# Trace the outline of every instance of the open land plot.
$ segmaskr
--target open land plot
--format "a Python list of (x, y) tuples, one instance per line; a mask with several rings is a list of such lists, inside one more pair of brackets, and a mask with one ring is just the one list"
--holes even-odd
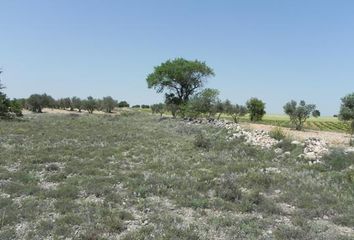
[(14, 122), (0, 121), (0, 239), (240, 239), (354, 239), (354, 155), (335, 151), (323, 159), (323, 164), (309, 165), (307, 161), (296, 159), (302, 150), (300, 145), (282, 144), (281, 148), (291, 154), (278, 156), (272, 149), (268, 150), (246, 145), (242, 140), (228, 140), (228, 132), (224, 129), (203, 126), (187, 125), (179, 120), (163, 119), (149, 114), (132, 111), (115, 115), (27, 114), (22, 121)]

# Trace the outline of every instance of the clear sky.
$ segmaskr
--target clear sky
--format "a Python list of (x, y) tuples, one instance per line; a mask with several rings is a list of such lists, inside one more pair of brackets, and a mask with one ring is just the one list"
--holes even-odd
[(177, 0), (127, 0), (123, 1), (115, 0), (41, 0), (0, 0), (0, 66), (4, 71), (2, 82), (8, 87), (5, 91), (9, 97), (27, 97), (33, 93), (47, 93), (56, 98), (70, 96), (86, 97), (90, 95), (97, 97), (110, 95), (119, 100), (126, 100), (132, 104), (149, 104), (162, 101), (163, 96), (155, 93), (152, 89), (147, 89), (146, 76), (153, 71), (153, 67), (168, 59), (182, 57), (192, 60), (197, 59), (204, 61), (215, 70), (216, 76), (208, 81), (207, 87), (220, 89), (222, 99), (228, 98), (234, 102), (242, 104), (250, 97), (258, 97), (265, 100), (268, 113), (282, 113), (282, 106), (289, 100), (303, 100), (316, 104), (323, 115), (331, 115), (338, 112), (341, 97), (354, 91), (354, 1), (350, 0), (238, 0)]

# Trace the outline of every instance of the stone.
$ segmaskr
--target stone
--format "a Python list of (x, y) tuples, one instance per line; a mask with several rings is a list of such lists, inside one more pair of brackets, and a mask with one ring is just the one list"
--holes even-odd
[(277, 154), (282, 154), (283, 152), (284, 151), (280, 148), (277, 148), (273, 151)]
[(286, 151), (286, 153), (285, 151), (283, 155), (286, 157), (288, 157), (292, 154), (288, 151)]
[(349, 147), (345, 149), (344, 152), (345, 154), (354, 153), (354, 147)]
[(307, 160), (311, 160), (312, 161), (317, 159), (316, 154), (313, 152), (307, 152), (306, 154), (305, 152), (304, 158)]
[(296, 145), (300, 145), (302, 143), (300, 142), (295, 140), (291, 142), (291, 144)]

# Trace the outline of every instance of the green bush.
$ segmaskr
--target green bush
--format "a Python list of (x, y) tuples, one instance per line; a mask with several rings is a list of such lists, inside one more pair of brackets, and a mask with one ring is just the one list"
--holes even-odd
[(278, 127), (274, 127), (269, 133), (269, 136), (277, 140), (282, 140), (286, 138), (286, 135), (281, 127), (277, 126)]
[(250, 120), (253, 121), (260, 121), (266, 113), (265, 108), (265, 103), (259, 99), (255, 98), (251, 98), (251, 99), (247, 101), (246, 105), (250, 115)]

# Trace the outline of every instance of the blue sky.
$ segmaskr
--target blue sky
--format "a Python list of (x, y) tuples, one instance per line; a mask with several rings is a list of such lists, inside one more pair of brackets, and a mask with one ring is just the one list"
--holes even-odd
[(0, 0), (0, 66), (4, 71), (2, 82), (7, 86), (6, 93), (11, 97), (27, 97), (33, 93), (47, 93), (56, 98), (68, 96), (86, 97), (90, 95), (97, 97), (110, 95), (119, 100), (126, 100), (132, 104), (149, 104), (162, 101), (163, 96), (147, 88), (145, 77), (153, 71), (153, 67), (168, 59), (179, 57), (203, 60), (214, 69), (216, 76), (208, 81), (207, 87), (220, 89), (222, 99), (228, 98), (234, 102), (243, 104), (251, 97), (258, 97), (265, 100), (268, 113), (282, 113), (282, 106), (291, 99), (305, 101), (316, 104), (323, 115), (331, 115), (338, 112), (341, 97), (354, 91), (354, 1), (336, 0), (272, 0), (214, 1), (208, 0), (198, 1), (140, 0), (112, 1), (104, 0), (88, 1), (70, 0), (36, 1)]

